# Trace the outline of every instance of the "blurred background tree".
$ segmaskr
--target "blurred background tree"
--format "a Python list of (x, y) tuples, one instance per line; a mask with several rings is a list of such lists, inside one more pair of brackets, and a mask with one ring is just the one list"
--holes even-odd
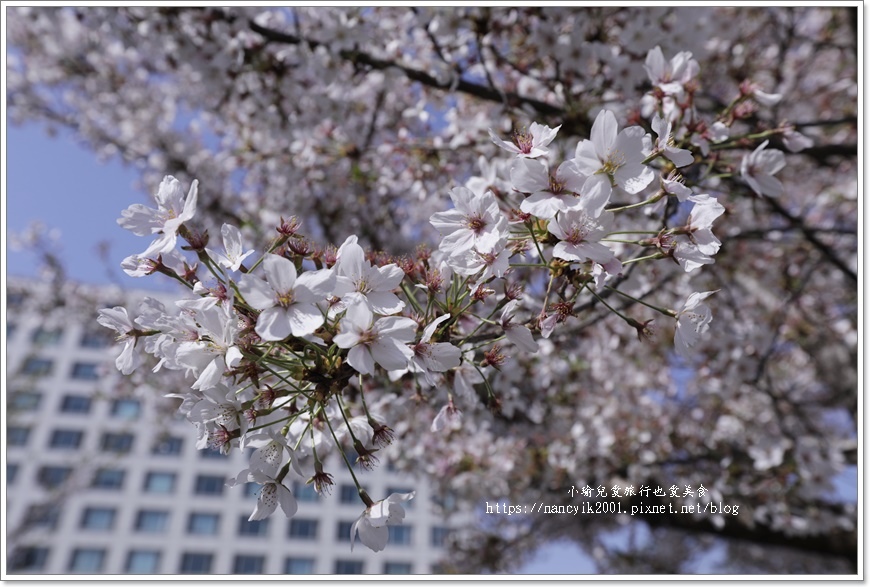
[[(783, 98), (771, 107), (745, 102), (732, 127), (732, 139), (715, 146), (712, 169), (689, 168), (686, 176), (716, 194), (727, 212), (715, 229), (723, 244), (715, 264), (690, 277), (675, 265), (626, 282), (636, 294), (664, 293), (683, 298), (691, 291), (716, 290), (713, 328), (694, 362), (674, 358), (667, 328), (645, 344), (594, 302), (574, 309), (576, 320), (543, 343), (538, 355), (495, 374), (492, 385), (501, 396), (496, 412), (483, 400), (463, 406), (463, 428), (435, 436), (427, 428), (442, 403), (416, 398), (410, 382), (385, 383), (372, 393), (397, 394), (391, 409), (400, 441), (394, 445), (399, 462), (443, 485), (444, 494), (480, 511), (483, 500), (576, 505), (570, 486), (705, 486), (713, 502), (738, 505), (739, 515), (662, 515), (614, 516), (500, 518), (470, 530), (456, 545), (455, 570), (514, 570), (535, 544), (559, 538), (572, 539), (593, 554), (602, 572), (689, 572), (695, 554), (726, 543), (722, 572), (853, 572), (857, 564), (856, 494), (842, 495), (833, 482), (857, 464), (858, 240), (857, 81), (858, 9), (852, 8), (618, 8), (91, 8), (12, 8), (7, 11), (9, 121), (44, 123), (46, 130), (69, 129), (101, 158), (118, 157), (138, 170), (145, 190), (153, 193), (164, 174), (201, 182), (198, 221), (215, 235), (224, 221), (239, 225), (248, 241), (262, 249), (281, 217), (301, 217), (307, 234), (322, 247), (356, 233), (367, 247), (401, 256), (438, 240), (427, 219), (447, 206), (447, 190), (475, 175), (497, 190), (510, 190), (504, 160), (486, 130), (505, 136), (534, 122), (562, 127), (554, 151), (568, 157), (601, 108), (613, 109), (622, 125), (644, 122), (642, 96), (653, 89), (643, 66), (649, 50), (659, 45), (667, 58), (689, 50), (701, 66), (693, 108), (706, 125), (750, 84)], [(786, 157), (782, 197), (758, 196), (738, 178), (741, 159), (761, 143), (747, 131), (782, 128), (769, 145), (787, 151), (794, 130), (812, 142)], [(625, 305), (633, 317), (646, 317), (641, 307)]]

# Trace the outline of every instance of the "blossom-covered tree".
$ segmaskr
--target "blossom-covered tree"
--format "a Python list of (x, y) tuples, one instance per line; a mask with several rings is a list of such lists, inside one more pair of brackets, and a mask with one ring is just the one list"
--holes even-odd
[[(605, 571), (645, 569), (646, 559), (601, 546), (625, 522), (684, 540), (700, 536), (729, 537), (736, 553), (750, 540), (828, 558), (768, 557), (760, 568), (775, 572), (847, 569), (858, 559), (855, 504), (834, 495), (833, 479), (857, 458), (857, 10), (844, 8), (679, 8), (10, 8), (8, 98), (11, 119), (69, 128), (98, 153), (136, 166), (159, 208), (127, 207), (119, 224), (150, 240), (123, 262), (128, 275), (165, 274), (187, 287), (179, 307), (112, 308), (100, 320), (125, 338), (118, 366), (127, 373), (150, 353), (166, 377), (184, 380), (181, 409), (197, 425), (202, 443), (229, 449), (277, 442), (280, 463), (242, 471), (238, 478), (265, 484), (254, 518), (297, 511), (283, 479), (299, 474), (325, 492), (331, 483), (321, 457), (338, 446), (357, 450), (359, 464), (371, 467), (385, 455), (481, 514), (483, 500), (562, 505), (608, 500), (627, 510), (639, 504), (730, 504), (741, 513), (654, 513), (557, 516), (491, 517), (458, 536), (451, 561), (454, 570), (509, 569), (541, 541), (566, 536), (586, 545)], [(360, 491), (364, 512), (354, 527), (369, 548), (383, 549), (383, 526), (402, 511), (394, 494), (379, 502)], [(681, 571), (690, 562), (678, 556), (657, 571)], [(673, 500), (651, 490), (679, 488)]]

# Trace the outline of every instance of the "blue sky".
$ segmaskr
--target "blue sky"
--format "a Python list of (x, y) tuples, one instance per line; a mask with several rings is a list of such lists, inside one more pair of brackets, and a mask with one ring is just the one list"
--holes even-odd
[[(100, 259), (97, 249), (101, 241), (109, 244), (109, 259), (114, 278), (128, 287), (162, 290), (161, 277), (134, 279), (123, 273), (119, 266), (122, 259), (147, 247), (149, 241), (120, 228), (116, 222), (122, 210), (133, 203), (147, 201), (147, 195), (134, 187), (138, 173), (115, 160), (100, 164), (95, 154), (78, 146), (70, 136), (62, 134), (55, 138), (48, 137), (40, 127), (29, 125), (23, 127), (7, 126), (6, 234), (23, 231), (34, 221), (42, 221), (48, 230), (59, 229), (59, 255), (66, 265), (69, 277), (75, 281), (98, 284), (111, 283), (106, 263)], [(7, 275), (34, 277), (38, 275), (37, 258), (32, 252), (7, 249)]]

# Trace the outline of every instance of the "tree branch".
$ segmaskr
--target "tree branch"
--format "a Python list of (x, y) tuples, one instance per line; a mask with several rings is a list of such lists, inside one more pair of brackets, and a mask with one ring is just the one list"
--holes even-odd
[[(574, 115), (571, 120), (564, 120), (567, 114), (563, 108), (537, 99), (512, 92), (501, 92), (494, 88), (461, 79), (455, 85), (452, 81), (440, 81), (428, 73), (402, 64), (398, 62), (380, 59), (362, 51), (345, 49), (337, 52), (339, 57), (355, 65), (364, 65), (376, 70), (399, 69), (409, 80), (418, 82), (428, 87), (446, 91), (455, 90), (494, 103), (502, 104), (506, 101), (509, 106), (516, 108), (530, 107), (543, 117), (559, 119), (564, 126), (570, 126), (573, 133), (581, 134), (588, 132), (589, 124), (584, 116)], [(294, 45), (306, 45), (311, 49), (327, 45), (324, 43), (268, 28), (251, 21), (249, 25), (251, 30), (259, 34), (269, 42)]]

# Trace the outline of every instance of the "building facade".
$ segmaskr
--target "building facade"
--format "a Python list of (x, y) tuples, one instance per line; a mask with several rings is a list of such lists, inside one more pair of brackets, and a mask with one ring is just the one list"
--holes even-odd
[(350, 527), (364, 509), (350, 475), (335, 456), (327, 468), (336, 480), (332, 494), (323, 498), (299, 478), (292, 485), (300, 510), (289, 520), (280, 510), (262, 522), (247, 522), (256, 502), (257, 484), (228, 488), (225, 482), (247, 466), (247, 454), (236, 449), (227, 457), (216, 451), (197, 451), (195, 427), (166, 407), (161, 389), (146, 395), (128, 395), (112, 389), (115, 349), (112, 331), (96, 325), (96, 311), (48, 325), (41, 314), (24, 310), (26, 287), (9, 287), (6, 332), (6, 488), (7, 572), (25, 574), (427, 574), (439, 572), (450, 532), (425, 484), (383, 466), (356, 474), (373, 499), (416, 489), (416, 498), (406, 504), (404, 525), (391, 527), (387, 549), (377, 554), (358, 542), (351, 551)]

